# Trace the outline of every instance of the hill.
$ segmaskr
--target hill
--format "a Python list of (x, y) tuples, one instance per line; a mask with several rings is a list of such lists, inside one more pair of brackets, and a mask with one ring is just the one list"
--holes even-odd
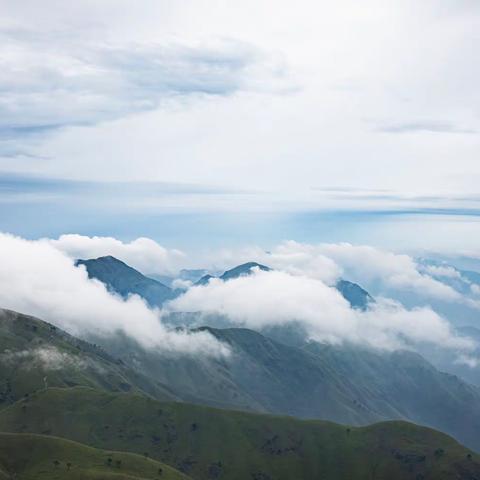
[(93, 448), (68, 440), (44, 435), (0, 433), (0, 479), (33, 480), (44, 479), (55, 480), (98, 480), (102, 479), (123, 480), (141, 479), (188, 480), (187, 476), (160, 462), (131, 453), (106, 451)]
[(137, 294), (142, 297), (152, 306), (159, 306), (165, 301), (174, 297), (174, 293), (170, 288), (158, 281), (145, 276), (138, 271), (112, 256), (104, 256), (96, 259), (80, 260), (75, 261), (77, 266), (82, 265), (85, 267), (90, 278), (96, 278), (106, 285), (108, 289), (125, 297), (131, 294)]
[(206, 328), (217, 338), (231, 347), (232, 355), (228, 358), (215, 358), (207, 356), (165, 355), (161, 351), (145, 350), (124, 336), (99, 339), (106, 350), (71, 336), (50, 324), (34, 318), (8, 311), (0, 311), (0, 408), (46, 387), (68, 387), (82, 385), (117, 392), (137, 391), (161, 400), (179, 400), (219, 407), (292, 415), (304, 418), (315, 418), (356, 425), (396, 419), (408, 420), (446, 432), (471, 448), (480, 450), (480, 392), (478, 388), (464, 382), (456, 376), (440, 372), (419, 355), (409, 351), (381, 352), (347, 345), (333, 346), (311, 342), (305, 345), (290, 346), (248, 329), (231, 328), (223, 329)]
[(446, 432), (471, 448), (480, 450), (480, 390), (455, 376), (441, 372), (418, 354), (408, 351), (383, 352), (346, 344), (335, 346), (313, 342), (289, 346), (252, 330), (239, 328), (204, 328), (221, 341), (229, 345), (232, 351), (230, 358), (192, 357), (168, 357), (159, 352), (140, 350), (135, 344), (123, 342), (116, 345), (113, 339), (105, 347), (120, 357), (127, 364), (134, 365), (151, 379), (167, 386), (185, 401), (219, 407), (292, 415), (303, 418), (315, 418), (356, 425), (396, 419), (408, 420)]
[(471, 480), (480, 477), (479, 457), (460, 445), (450, 437), (430, 429), (403, 422), (387, 422), (360, 428), (343, 426), (321, 421), (303, 421), (288, 417), (279, 417), (224, 410), (178, 403), (167, 403), (131, 394), (114, 394), (83, 387), (66, 389), (50, 389), (39, 392), (0, 411), (0, 429), (6, 431), (41, 432), (70, 439), (105, 449), (146, 453), (152, 458), (173, 466), (198, 480), (224, 479), (233, 480), (251, 479), (256, 480), (309, 480), (320, 477), (325, 480), (410, 479), (458, 479)]
[(125, 365), (122, 361), (110, 355), (98, 346), (81, 340), (42, 320), (15, 312), (0, 309), (0, 408), (46, 386), (56, 386), (60, 387), (81, 385), (101, 388), (112, 391), (138, 391), (163, 399), (173, 399), (177, 398), (169, 389)]

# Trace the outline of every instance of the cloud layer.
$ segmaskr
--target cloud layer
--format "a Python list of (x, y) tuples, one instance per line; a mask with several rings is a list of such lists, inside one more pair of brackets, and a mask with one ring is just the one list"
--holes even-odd
[(280, 59), (271, 58), (247, 43), (229, 40), (198, 44), (152, 43), (127, 45), (104, 42), (89, 42), (78, 38), (78, 32), (36, 32), (16, 29), (2, 29), (0, 33), (2, 48), (3, 67), (0, 73), (0, 89), (3, 93), (0, 102), (0, 136), (5, 138), (47, 133), (58, 128), (79, 125), (92, 125), (104, 121), (113, 120), (133, 113), (152, 110), (173, 99), (183, 100), (193, 96), (229, 95), (239, 91), (259, 90), (266, 87), (282, 89), (285, 75)]
[(396, 253), (366, 245), (355, 245), (348, 243), (324, 244), (309, 244), (292, 241), (285, 241), (268, 251), (255, 247), (232, 250), (225, 249), (214, 255), (209, 259), (216, 269), (226, 268), (230, 265), (253, 260), (292, 274), (299, 274), (318, 279), (332, 285), (341, 276), (369, 288), (373, 288), (376, 294), (391, 294), (397, 292), (413, 292), (423, 299), (434, 299), (449, 302), (464, 302), (462, 295), (452, 287), (435, 278), (439, 273), (452, 275), (452, 269), (433, 269), (417, 264), (416, 260), (407, 254)]
[(153, 240), (148, 238), (138, 238), (130, 242), (123, 242), (112, 237), (92, 237), (75, 234), (65, 234), (54, 240), (45, 240), (55, 248), (63, 252), (73, 259), (88, 259), (111, 255), (119, 259), (146, 274), (175, 274), (185, 263), (186, 258), (184, 253), (176, 249), (169, 250), (159, 244)]
[[(206, 333), (188, 334), (167, 329), (161, 322), (162, 315), (174, 311), (223, 315), (232, 325), (259, 329), (296, 322), (302, 325), (312, 339), (334, 343), (348, 342), (381, 349), (414, 348), (429, 344), (459, 352), (460, 359), (469, 359), (469, 365), (476, 359), (471, 356), (476, 344), (468, 338), (458, 336), (445, 318), (428, 305), (432, 302), (443, 302), (453, 306), (466, 305), (477, 307), (477, 302), (468, 296), (471, 289), (457, 290), (447, 282), (459, 280), (453, 267), (420, 264), (408, 255), (392, 253), (369, 246), (357, 246), (349, 244), (325, 244), (311, 245), (290, 241), (281, 244), (268, 251), (255, 247), (235, 251), (223, 250), (190, 261), (187, 255), (179, 251), (166, 249), (151, 239), (140, 238), (130, 242), (123, 242), (112, 237), (89, 237), (78, 235), (64, 235), (56, 239), (28, 240), (0, 233), (0, 306), (38, 316), (52, 322), (74, 334), (108, 335), (120, 331), (134, 338), (144, 346), (168, 351), (228, 355), (228, 350)], [(214, 278), (205, 286), (192, 286), (190, 282), (173, 281), (186, 292), (167, 304), (162, 311), (152, 310), (136, 295), (125, 300), (109, 293), (102, 283), (89, 279), (84, 268), (74, 268), (74, 258), (93, 258), (104, 255), (113, 255), (145, 273), (174, 274), (182, 266), (209, 266), (221, 270), (246, 261), (257, 261), (272, 267), (272, 271), (255, 270), (253, 274), (225, 282)], [(366, 311), (354, 310), (334, 286), (340, 278), (356, 281), (375, 295), (377, 301)], [(403, 291), (414, 294), (417, 302), (407, 308), (394, 298)], [(390, 299), (381, 292), (392, 292)]]
[(224, 282), (218, 279), (212, 279), (207, 285), (194, 287), (168, 305), (171, 309), (179, 311), (197, 311), (224, 315), (234, 324), (256, 329), (278, 325), (284, 325), (294, 321), (304, 326), (309, 336), (314, 340), (335, 343), (348, 342), (381, 349), (394, 349), (428, 343), (456, 350), (473, 350), (474, 341), (454, 335), (447, 321), (428, 308), (406, 309), (396, 302), (381, 300), (365, 312), (353, 310), (336, 289), (315, 278), (278, 271), (262, 271), (257, 269), (253, 274)]
[(138, 296), (133, 296), (126, 300), (110, 294), (102, 283), (94, 280), (89, 280), (85, 269), (75, 267), (72, 259), (53, 246), (46, 240), (30, 241), (4, 234), (0, 234), (0, 299), (1, 307), (37, 316), (58, 326), (75, 335), (93, 334), (103, 336), (110, 336), (120, 331), (133, 338), (146, 348), (154, 348), (167, 352), (220, 354), (227, 354), (228, 350), (209, 335), (203, 332), (192, 334), (170, 331), (161, 323), (159, 312), (150, 310)]

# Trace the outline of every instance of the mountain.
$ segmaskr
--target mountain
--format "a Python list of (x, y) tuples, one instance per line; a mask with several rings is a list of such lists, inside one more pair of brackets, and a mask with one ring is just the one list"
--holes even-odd
[(73, 337), (46, 322), (10, 311), (2, 311), (0, 317), (0, 378), (4, 379), (0, 388), (0, 405), (7, 405), (47, 387), (87, 386), (114, 392), (138, 392), (160, 400), (177, 400), (219, 407), (293, 415), (304, 418), (315, 418), (355, 425), (363, 425), (379, 421), (399, 419), (412, 421), (446, 432), (471, 448), (480, 449), (480, 390), (456, 377), (439, 371), (418, 354), (408, 351), (382, 352), (348, 345), (334, 346), (312, 342), (299, 346), (287, 345), (250, 330), (237, 328), (218, 329), (202, 327), (231, 348), (233, 354), (222, 359), (207, 356), (167, 355), (160, 351), (144, 350), (127, 337), (119, 336), (101, 339), (104, 349)]
[[(114, 394), (83, 387), (43, 390), (0, 412), (0, 430), (11, 432), (45, 433), (87, 444), (97, 448), (137, 453), (165, 463), (197, 480), (223, 479), (228, 480), (308, 480), (320, 478), (327, 480), (352, 480), (389, 479), (393, 480), (444, 479), (472, 480), (480, 477), (480, 458), (449, 437), (433, 430), (404, 422), (387, 422), (360, 428), (343, 426), (321, 421), (304, 421), (292, 418), (215, 409), (188, 404), (161, 402), (133, 394)], [(45, 453), (51, 463), (52, 454), (57, 449)], [(18, 456), (29, 451), (11, 453)], [(99, 458), (97, 468), (103, 464)]]
[(340, 279), (336, 284), (336, 288), (342, 295), (350, 304), (352, 308), (363, 310), (366, 310), (371, 303), (374, 303), (374, 299), (370, 295), (369, 293), (357, 284), (346, 280)]
[(218, 277), (216, 277), (208, 273), (203, 275), (194, 285), (205, 285), (213, 278), (219, 278), (224, 281), (226, 281), (240, 277), (249, 275), (252, 273), (252, 269), (257, 268), (264, 271), (270, 271), (271, 268), (261, 264), (254, 262), (247, 262), (247, 263), (239, 265), (231, 269), (226, 271)]
[(476, 348), (464, 356), (459, 356), (457, 352), (451, 351), (446, 351), (440, 348), (431, 348), (424, 353), (438, 368), (458, 376), (475, 385), (480, 387), (480, 363), (478, 360), (480, 357), (480, 329), (473, 326), (464, 326), (455, 328), (456, 333), (460, 336), (468, 337), (476, 342)]
[(119, 392), (136, 391), (162, 399), (173, 399), (177, 398), (168, 388), (144, 376), (139, 372), (128, 367), (120, 360), (110, 355), (98, 346), (81, 340), (48, 323), (33, 317), (6, 310), (0, 309), (0, 408), (47, 386), (68, 387), (79, 385), (94, 387)]
[(2, 311), (0, 317), (0, 378), (4, 379), (0, 387), (0, 405), (7, 405), (47, 386), (65, 387), (83, 385), (115, 392), (137, 391), (158, 399), (179, 400), (218, 407), (293, 415), (305, 418), (316, 418), (356, 425), (363, 425), (384, 420), (403, 419), (426, 425), (448, 433), (472, 448), (480, 450), (480, 390), (455, 376), (440, 372), (421, 356), (409, 351), (381, 352), (347, 345), (333, 346), (311, 342), (307, 344), (287, 345), (248, 329), (230, 328), (224, 329), (204, 327), (217, 338), (231, 347), (232, 355), (228, 358), (215, 358), (207, 356), (170, 356), (158, 351), (144, 350), (125, 336), (116, 336), (95, 340), (96, 345), (80, 340), (41, 320), (8, 311)]
[[(95, 259), (85, 260), (77, 260), (76, 265), (84, 265), (90, 278), (96, 278), (106, 285), (110, 290), (126, 298), (131, 294), (137, 294), (146, 300), (151, 307), (160, 306), (167, 300), (174, 298), (178, 293), (155, 279), (147, 277), (138, 271), (112, 256), (108, 256)], [(247, 262), (224, 272), (221, 276), (216, 277), (203, 270), (181, 270), (179, 278), (196, 282), (195, 285), (206, 285), (213, 278), (218, 278), (225, 281), (252, 274), (252, 269), (257, 268), (264, 271), (272, 271), (270, 267), (254, 262)], [(353, 308), (365, 310), (374, 300), (369, 293), (357, 284), (342, 279), (337, 282), (336, 287)], [(167, 279), (171, 283), (174, 279)]]
[(45, 435), (0, 433), (0, 480), (14, 479), (19, 480), (31, 480), (43, 478), (64, 480), (98, 480), (104, 478), (120, 480), (146, 480), (156, 478), (160, 478), (164, 480), (189, 480), (187, 476), (164, 464), (141, 455), (122, 452), (100, 450), (68, 440)]
[(209, 281), (214, 278), (218, 278), (214, 276), (209, 274), (207, 274), (203, 276), (194, 284), (197, 285), (204, 285), (208, 284)]
[(178, 278), (182, 280), (190, 281), (194, 283), (198, 281), (204, 276), (208, 274), (208, 271), (205, 269), (182, 269), (179, 273)]
[(251, 274), (252, 269), (257, 268), (263, 271), (269, 271), (272, 269), (268, 267), (255, 262), (247, 262), (249, 263), (242, 264), (224, 272), (219, 278), (225, 281), (247, 275)]
[(251, 330), (239, 328), (221, 328), (201, 327), (231, 347), (232, 355), (227, 358), (214, 358), (207, 356), (167, 356), (159, 352), (141, 350), (134, 342), (110, 340), (104, 347), (129, 365), (134, 365), (145, 375), (161, 384), (166, 385), (184, 401), (219, 407), (292, 415), (304, 418), (315, 418), (356, 425), (363, 425), (384, 420), (403, 419), (432, 427), (450, 434), (469, 447), (480, 450), (480, 390), (455, 376), (441, 372), (419, 355), (409, 351), (386, 352), (349, 345), (331, 346), (314, 342), (288, 345)]
[(96, 259), (80, 260), (75, 261), (77, 266), (81, 265), (85, 266), (89, 277), (97, 279), (106, 285), (108, 289), (127, 298), (130, 294), (137, 294), (142, 297), (152, 306), (161, 306), (163, 302), (176, 296), (171, 289), (158, 281), (145, 276), (138, 271), (112, 256), (104, 256)]
[[(352, 308), (356, 308), (362, 310), (366, 310), (370, 304), (374, 303), (375, 301), (369, 293), (357, 284), (343, 279), (340, 279), (335, 286), (342, 295), (350, 304)], [(219, 278), (225, 281), (247, 275), (251, 274), (253, 268), (257, 268), (264, 271), (272, 271), (270, 267), (253, 262), (249, 262), (225, 271)], [(195, 285), (206, 285), (213, 278), (217, 278), (210, 274), (206, 274), (196, 282)]]

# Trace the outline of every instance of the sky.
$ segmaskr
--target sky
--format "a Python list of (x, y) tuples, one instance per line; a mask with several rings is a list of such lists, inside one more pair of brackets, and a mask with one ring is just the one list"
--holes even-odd
[(346, 241), (399, 249), (467, 250), (475, 248), (480, 238), (479, 77), (480, 3), (475, 0), (391, 0), (287, 1), (153, 0), (54, 1), (0, 0), (0, 230), (28, 238), (57, 237), (65, 233), (111, 236), (128, 241), (145, 235), (168, 247), (189, 250), (253, 244), (269, 248), (286, 239), (313, 243)]

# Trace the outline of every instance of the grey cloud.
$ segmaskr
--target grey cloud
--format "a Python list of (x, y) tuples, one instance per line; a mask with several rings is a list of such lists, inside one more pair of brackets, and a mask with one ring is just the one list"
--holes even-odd
[(129, 114), (151, 110), (168, 101), (196, 96), (226, 96), (240, 91), (265, 90), (279, 92), (288, 84), (288, 73), (281, 59), (274, 59), (248, 44), (228, 39), (211, 45), (188, 45), (162, 44), (132, 45), (90, 44), (61, 36), (59, 42), (56, 33), (44, 35), (20, 31), (0, 31), (1, 50), (5, 59), (0, 74), (0, 140), (44, 134), (65, 126), (94, 124), (119, 118)]

